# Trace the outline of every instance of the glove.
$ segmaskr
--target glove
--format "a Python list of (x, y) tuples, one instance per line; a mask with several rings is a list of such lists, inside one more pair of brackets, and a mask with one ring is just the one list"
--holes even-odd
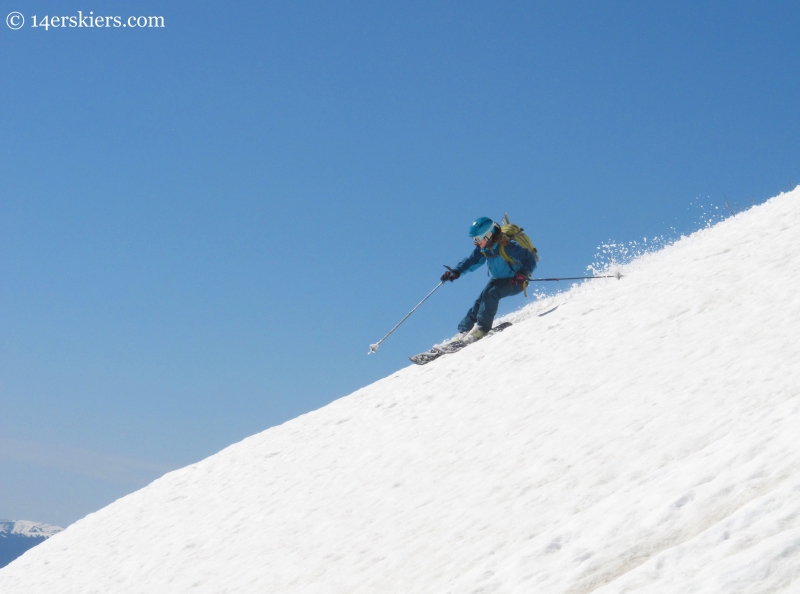
[(460, 273), (455, 270), (447, 270), (441, 277), (441, 282), (448, 281), (453, 281), (460, 277)]
[(514, 285), (522, 285), (527, 281), (527, 277), (521, 273), (517, 273), (514, 277), (511, 278), (511, 284)]

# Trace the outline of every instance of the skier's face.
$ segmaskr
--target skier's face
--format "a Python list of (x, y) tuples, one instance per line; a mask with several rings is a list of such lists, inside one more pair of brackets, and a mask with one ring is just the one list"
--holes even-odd
[(494, 227), (491, 227), (487, 232), (480, 236), (477, 236), (473, 238), (475, 245), (483, 249), (488, 245), (494, 233)]

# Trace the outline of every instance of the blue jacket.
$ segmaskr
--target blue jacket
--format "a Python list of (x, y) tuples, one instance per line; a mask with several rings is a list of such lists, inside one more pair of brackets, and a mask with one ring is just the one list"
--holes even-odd
[(536, 262), (532, 253), (511, 240), (505, 247), (506, 254), (515, 261), (515, 265), (509, 265), (500, 253), (498, 244), (493, 244), (490, 248), (481, 250), (477, 245), (472, 254), (458, 264), (454, 269), (462, 274), (476, 270), (486, 261), (492, 278), (510, 278), (519, 273), (529, 276), (536, 267)]

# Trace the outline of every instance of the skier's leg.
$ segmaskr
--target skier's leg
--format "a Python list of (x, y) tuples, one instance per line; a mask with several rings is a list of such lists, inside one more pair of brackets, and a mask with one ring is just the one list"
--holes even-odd
[(521, 293), (524, 288), (520, 285), (515, 285), (511, 283), (511, 279), (493, 279), (487, 286), (481, 294), (480, 305), (477, 312), (476, 321), (479, 327), (483, 330), (488, 332), (492, 327), (493, 321), (498, 309), (500, 299)]
[(483, 291), (457, 327), (460, 333), (469, 332), (473, 327), (476, 321), (483, 296)]

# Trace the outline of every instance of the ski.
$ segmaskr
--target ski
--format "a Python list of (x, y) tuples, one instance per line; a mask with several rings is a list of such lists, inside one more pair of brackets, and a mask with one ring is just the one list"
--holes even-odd
[[(467, 343), (460, 340), (454, 340), (440, 347), (436, 346), (425, 352), (409, 357), (412, 362), (418, 365), (424, 365), (433, 361), (444, 355), (455, 353), (468, 346), (473, 343)], [(509, 322), (504, 322), (493, 328), (484, 338), (487, 338), (506, 329), (513, 324)]]

